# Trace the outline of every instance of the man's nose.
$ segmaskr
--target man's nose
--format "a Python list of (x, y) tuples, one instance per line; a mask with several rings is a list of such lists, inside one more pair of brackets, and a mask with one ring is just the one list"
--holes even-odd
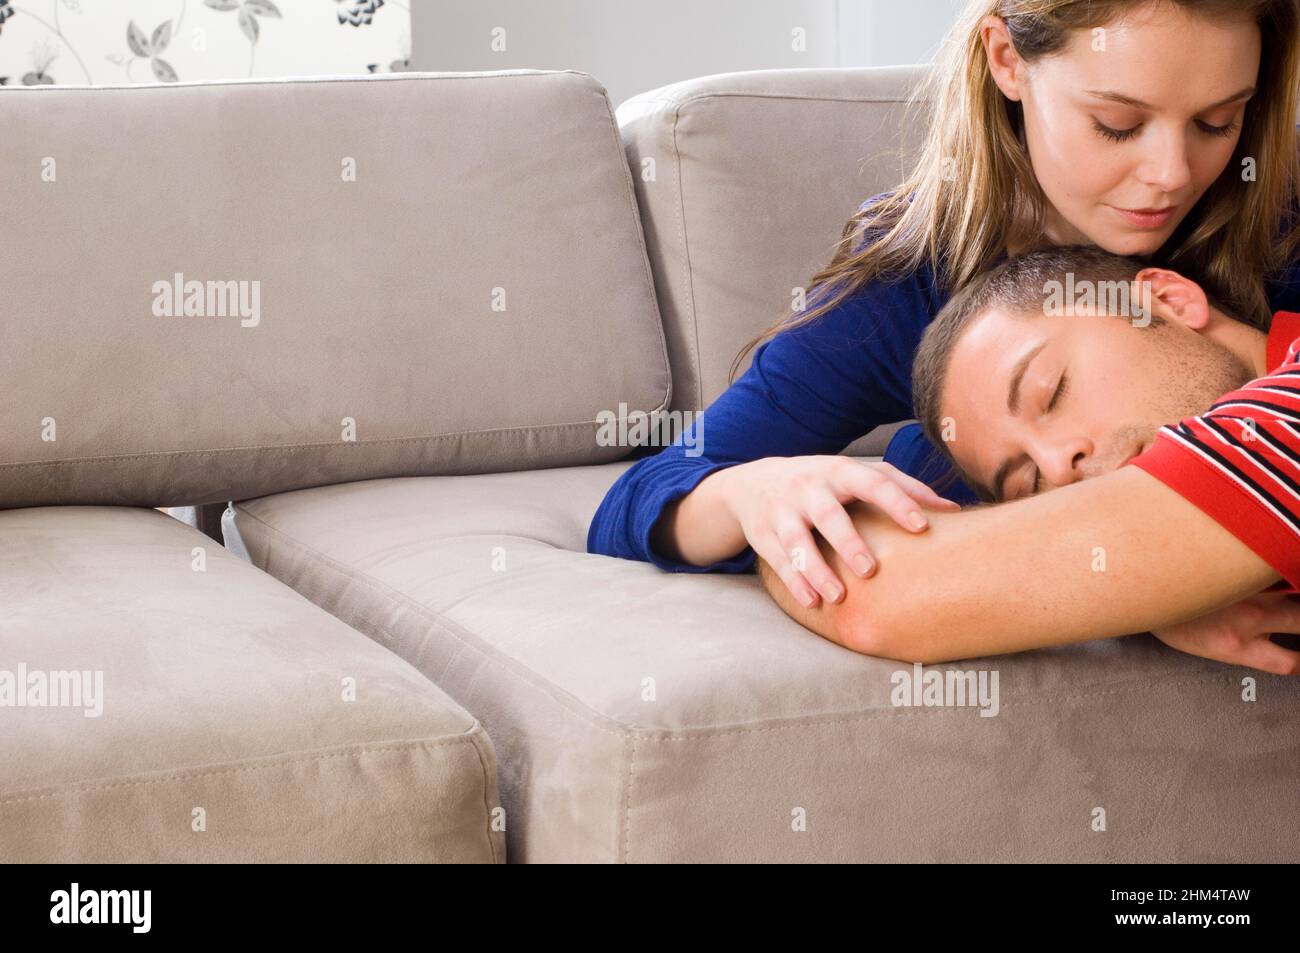
[(1044, 481), (1053, 486), (1065, 486), (1097, 474), (1090, 472), (1090, 468), (1095, 461), (1094, 447), (1091, 441), (1085, 438), (1072, 438), (1045, 448), (1040, 464), (1040, 468)]

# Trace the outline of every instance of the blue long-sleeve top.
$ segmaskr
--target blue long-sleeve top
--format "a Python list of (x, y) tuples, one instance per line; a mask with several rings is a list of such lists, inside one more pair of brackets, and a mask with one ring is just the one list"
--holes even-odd
[[(772, 456), (835, 454), (878, 426), (912, 419), (911, 374), (914, 353), (928, 324), (946, 303), (950, 293), (939, 285), (933, 265), (927, 264), (911, 275), (870, 281), (824, 314), (803, 325), (784, 329), (755, 349), (751, 366), (671, 445), (637, 461), (613, 484), (594, 516), (587, 538), (587, 552), (647, 561), (665, 570), (683, 572), (749, 572), (757, 559), (751, 546), (730, 558), (703, 567), (667, 558), (650, 547), (651, 528), (668, 505), (691, 492), (707, 475), (729, 466)], [(940, 494), (966, 506), (978, 499), (970, 488), (956, 478), (945, 458), (925, 437), (917, 423), (899, 429), (882, 459), (933, 487), (942, 477), (950, 481)], [(1267, 285), (1273, 310), (1300, 310), (1300, 268)], [(702, 439), (697, 442), (693, 429), (702, 427)], [(690, 446), (698, 446), (703, 452), (690, 456)]]

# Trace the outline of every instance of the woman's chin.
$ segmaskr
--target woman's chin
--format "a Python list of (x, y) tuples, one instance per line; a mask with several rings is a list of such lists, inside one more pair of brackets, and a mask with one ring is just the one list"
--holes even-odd
[(1096, 244), (1107, 252), (1118, 255), (1143, 257), (1151, 255), (1160, 249), (1167, 240), (1171, 232), (1162, 231), (1158, 232), (1119, 232), (1111, 231), (1095, 239)]

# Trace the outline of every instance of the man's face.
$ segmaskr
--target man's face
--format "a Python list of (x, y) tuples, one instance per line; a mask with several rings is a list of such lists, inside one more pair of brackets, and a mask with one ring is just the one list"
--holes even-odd
[(949, 425), (947, 447), (961, 467), (998, 500), (1012, 499), (1110, 472), (1150, 445), (1160, 427), (1206, 411), (1219, 397), (1251, 379), (1248, 370), (1232, 351), (1175, 321), (1141, 328), (1128, 318), (1105, 315), (1017, 315), (996, 306), (975, 319), (952, 348), (940, 415)]

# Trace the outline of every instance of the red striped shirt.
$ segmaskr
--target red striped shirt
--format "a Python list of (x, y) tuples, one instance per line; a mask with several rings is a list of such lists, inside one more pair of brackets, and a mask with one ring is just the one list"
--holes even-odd
[(1294, 591), (1300, 590), (1300, 313), (1278, 312), (1273, 316), (1267, 343), (1267, 374), (1222, 397), (1206, 413), (1160, 429), (1150, 449), (1128, 461), (1164, 482), (1234, 534), (1278, 572)]

